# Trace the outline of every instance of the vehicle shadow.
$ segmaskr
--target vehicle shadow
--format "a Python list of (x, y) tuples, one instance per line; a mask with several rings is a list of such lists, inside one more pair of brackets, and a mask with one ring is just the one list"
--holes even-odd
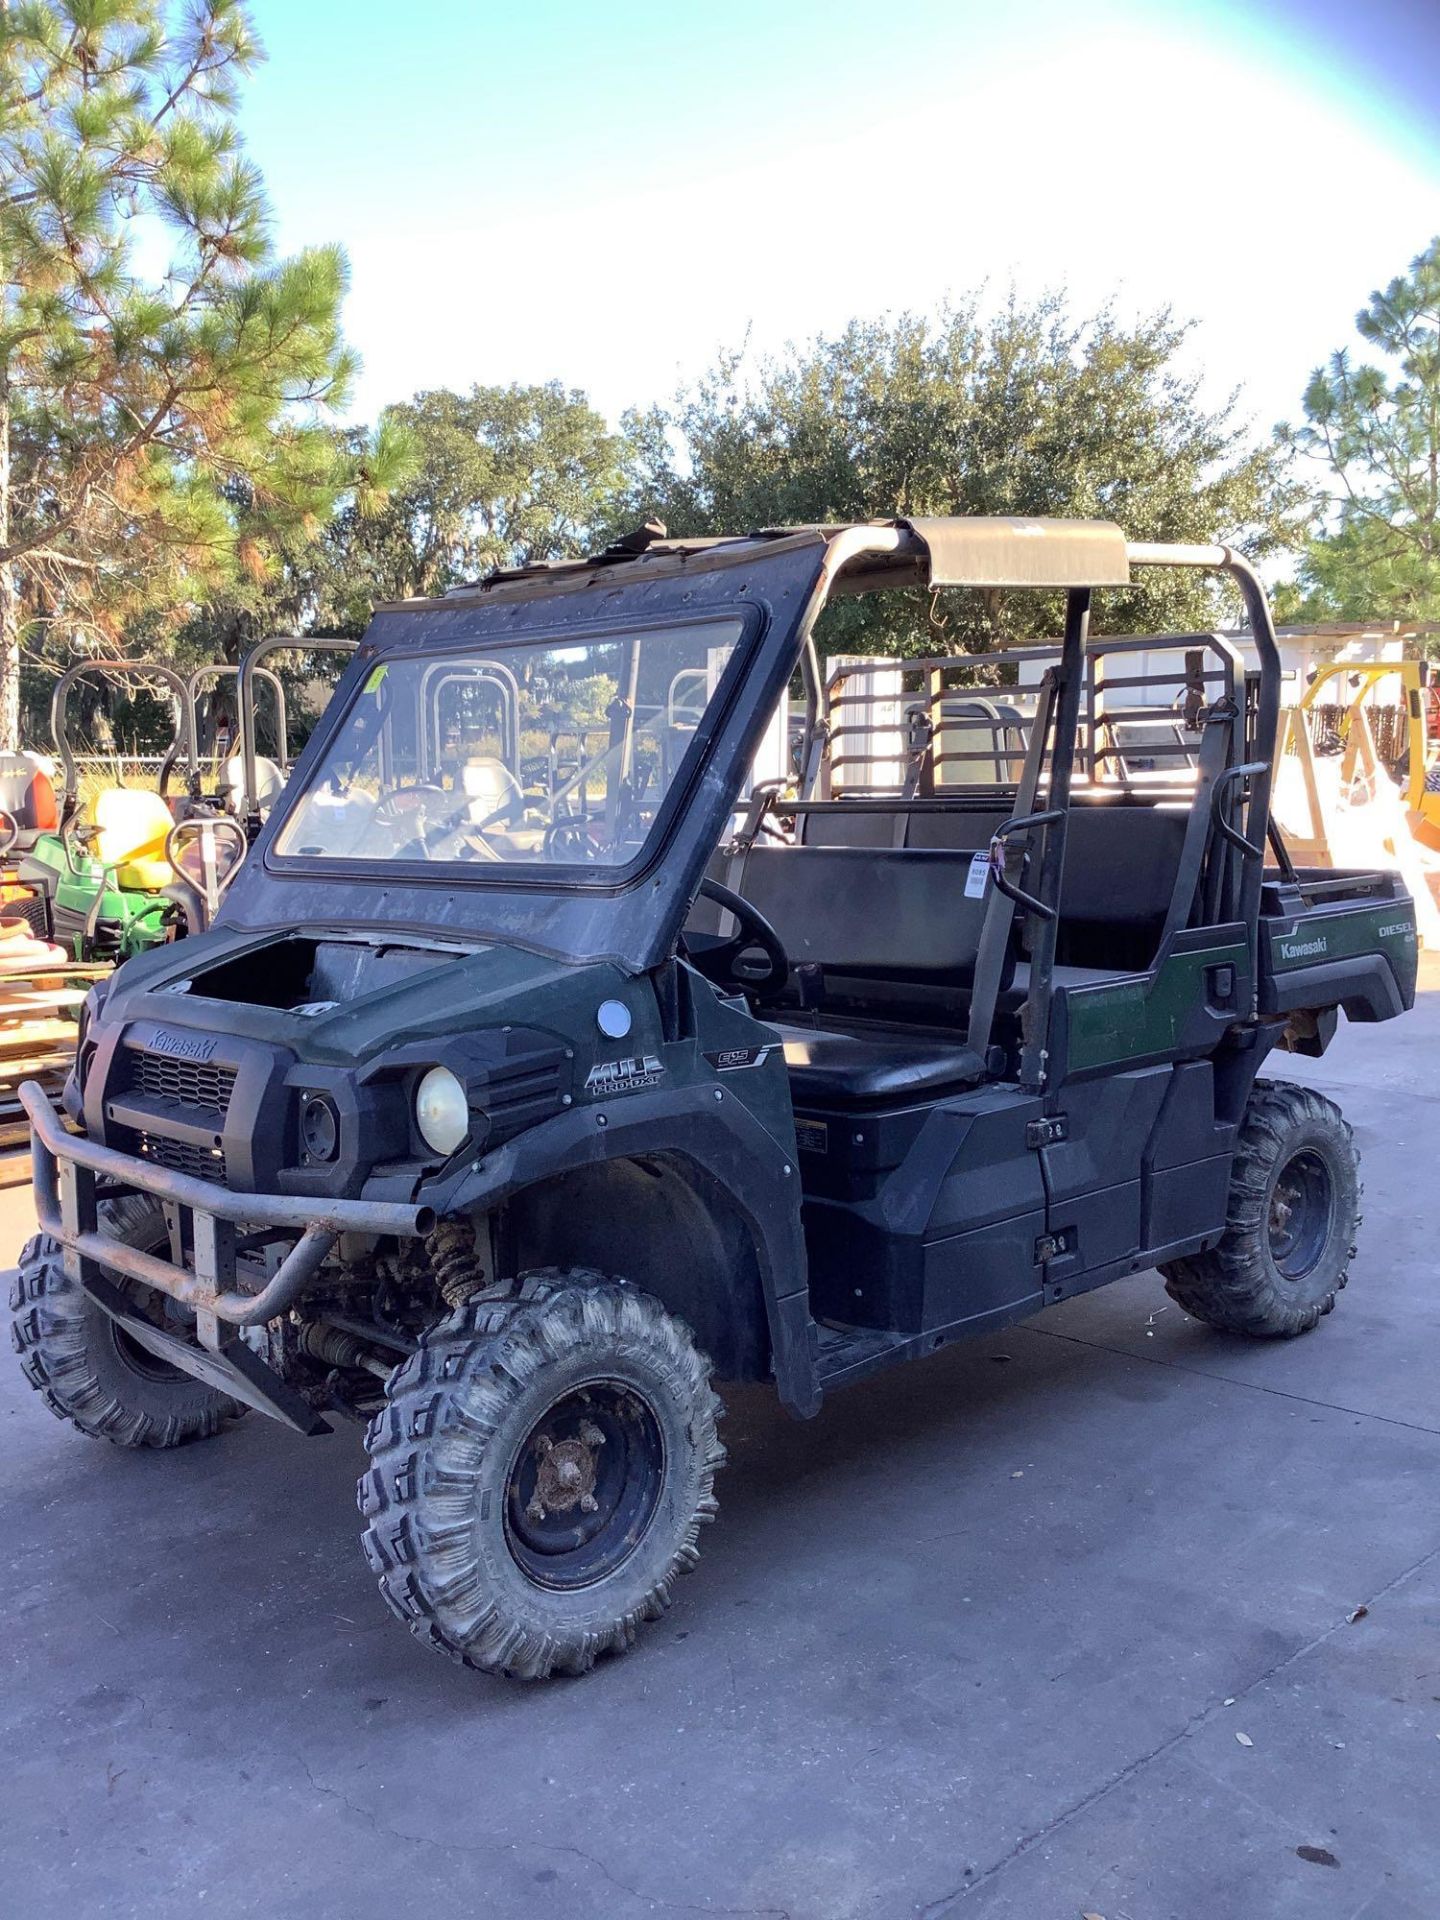
[[(364, 1695), (466, 1719), (482, 1704), (535, 1699), (535, 1690), (457, 1669), (411, 1640), (386, 1611), (360, 1552), (353, 1489), (365, 1460), (358, 1427), (305, 1443), (252, 1414), (217, 1440), (168, 1454), (129, 1454), (97, 1446), (56, 1425), (43, 1444), (44, 1465), (14, 1496), (10, 1534), (48, 1555), (62, 1514), (65, 1536), (90, 1542), (99, 1564), (93, 1578), (69, 1598), (80, 1631), (89, 1612), (138, 1651), (160, 1613), (172, 1651), (189, 1640), (217, 1694), (287, 1695), (297, 1659), (305, 1662), (313, 1695), (332, 1690), (336, 1707)], [(904, 1564), (935, 1533), (947, 1538), (990, 1527), (985, 1504), (1046, 1447), (1053, 1449), (1095, 1391), (1095, 1373), (1131, 1372), (1137, 1364), (1017, 1328), (880, 1375), (836, 1394), (812, 1422), (794, 1421), (765, 1386), (725, 1389), (728, 1463), (719, 1480), (720, 1521), (703, 1535), (701, 1566), (677, 1588), (675, 1611), (647, 1631), (624, 1662), (606, 1662), (584, 1684), (605, 1689), (625, 1670), (655, 1683), (657, 1646), (714, 1633), (736, 1608), (784, 1605), (784, 1590), (823, 1578), (855, 1581), (879, 1563)], [(217, 1634), (217, 1612), (244, 1629)], [(1132, 1396), (1101, 1395), (1112, 1408)]]

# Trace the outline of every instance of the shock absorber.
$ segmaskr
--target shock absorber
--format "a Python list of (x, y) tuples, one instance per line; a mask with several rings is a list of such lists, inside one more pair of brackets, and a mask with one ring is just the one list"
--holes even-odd
[(424, 1242), (435, 1282), (447, 1306), (453, 1309), (459, 1306), (487, 1284), (488, 1276), (485, 1264), (478, 1250), (473, 1222), (462, 1218), (451, 1217), (439, 1220)]

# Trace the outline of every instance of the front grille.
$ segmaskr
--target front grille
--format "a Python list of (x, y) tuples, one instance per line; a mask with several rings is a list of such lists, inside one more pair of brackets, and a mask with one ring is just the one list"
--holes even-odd
[(136, 1136), (140, 1155), (171, 1171), (225, 1185), (227, 1178), (225, 1156), (219, 1149), (211, 1149), (159, 1135), (143, 1132)]
[(236, 1077), (235, 1070), (225, 1066), (135, 1051), (131, 1055), (132, 1088), (136, 1092), (184, 1106), (200, 1108), (222, 1118), (227, 1112)]

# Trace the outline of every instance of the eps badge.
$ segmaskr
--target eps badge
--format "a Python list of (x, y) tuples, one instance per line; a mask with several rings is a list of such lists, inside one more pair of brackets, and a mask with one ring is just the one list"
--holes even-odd
[(607, 1062), (599, 1062), (591, 1068), (585, 1083), (585, 1093), (611, 1095), (640, 1089), (657, 1084), (664, 1074), (665, 1068), (659, 1057), (652, 1054), (630, 1056)]

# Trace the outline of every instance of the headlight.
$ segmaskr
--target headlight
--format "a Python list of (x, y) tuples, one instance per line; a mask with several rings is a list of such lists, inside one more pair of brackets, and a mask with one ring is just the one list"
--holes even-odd
[(421, 1136), (435, 1152), (448, 1156), (460, 1147), (470, 1133), (470, 1114), (465, 1089), (456, 1075), (446, 1067), (436, 1066), (427, 1071), (418, 1084), (415, 1099), (415, 1119)]

